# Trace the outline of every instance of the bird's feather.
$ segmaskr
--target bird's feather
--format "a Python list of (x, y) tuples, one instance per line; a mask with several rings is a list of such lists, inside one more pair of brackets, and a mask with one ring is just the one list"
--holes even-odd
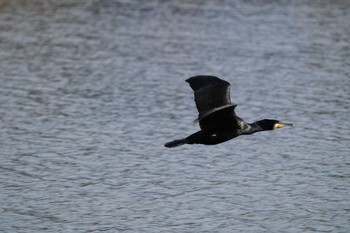
[(198, 118), (200, 125), (203, 130), (208, 130), (208, 127), (217, 126), (220, 128), (221, 123), (218, 121), (223, 121), (222, 124), (226, 126), (231, 125), (237, 128), (237, 123), (236, 116), (234, 112), (234, 108), (238, 105), (231, 103), (230, 96), (230, 83), (226, 81), (220, 79), (214, 76), (196, 76), (190, 78), (186, 80), (190, 85), (194, 92), (196, 106), (199, 113)]

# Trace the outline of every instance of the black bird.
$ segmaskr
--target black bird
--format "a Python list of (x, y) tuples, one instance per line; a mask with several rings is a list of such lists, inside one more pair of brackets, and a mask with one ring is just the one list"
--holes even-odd
[(185, 138), (169, 142), (165, 144), (165, 147), (174, 147), (186, 144), (197, 144), (214, 145), (224, 142), (241, 135), (247, 135), (262, 131), (271, 130), (284, 127), (282, 126), (293, 126), (289, 123), (284, 123), (278, 120), (264, 119), (250, 124), (245, 122), (244, 120), (237, 116), (234, 110), (237, 105), (231, 102), (230, 97), (230, 83), (214, 76), (195, 76), (186, 80), (194, 92), (195, 101), (199, 114), (198, 119), (201, 130)]

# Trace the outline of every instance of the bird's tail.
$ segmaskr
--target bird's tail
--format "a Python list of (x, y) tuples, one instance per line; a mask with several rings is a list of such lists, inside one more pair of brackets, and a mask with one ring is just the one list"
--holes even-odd
[(174, 147), (176, 147), (187, 143), (187, 139), (185, 138), (183, 139), (176, 140), (169, 142), (167, 142), (164, 146), (169, 148)]

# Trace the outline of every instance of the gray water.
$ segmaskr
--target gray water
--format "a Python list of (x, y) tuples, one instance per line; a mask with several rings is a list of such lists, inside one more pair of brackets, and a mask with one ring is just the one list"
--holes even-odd
[[(118, 1), (39, 1), (0, 0), (0, 199), (0, 231), (5, 232), (350, 232), (350, 125), (349, 120), (350, 98), (350, 4), (348, 0), (330, 1), (201, 1), (197, 0), (163, 1), (122, 0)], [(232, 83), (231, 100), (239, 105), (235, 112), (249, 123), (266, 117), (294, 123), (295, 127), (245, 136), (214, 146), (190, 145), (169, 149), (163, 146), (165, 142), (186, 136), (198, 130), (198, 126), (192, 123), (197, 114), (193, 100), (193, 94), (184, 79), (197, 74), (216, 75)]]

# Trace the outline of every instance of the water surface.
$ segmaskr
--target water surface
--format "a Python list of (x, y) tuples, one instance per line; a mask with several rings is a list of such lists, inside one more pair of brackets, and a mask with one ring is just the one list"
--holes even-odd
[[(350, 4), (346, 1), (309, 1), (295, 2), (271, 1), (264, 3), (257, 1), (146, 1), (61, 1), (54, 3), (47, 1), (4, 1), (0, 1), (0, 135), (1, 155), (0, 162), (0, 230), (7, 232), (347, 232), (350, 228), (350, 159), (349, 154), (350, 62)], [(172, 149), (164, 148), (163, 144), (170, 140), (183, 137), (198, 130), (198, 126), (191, 123), (196, 117), (192, 91), (184, 81), (188, 77), (199, 74), (216, 75), (232, 83), (231, 99), (237, 104), (236, 113), (249, 122), (265, 118), (273, 118), (294, 123), (295, 127), (238, 138), (216, 146), (187, 145)]]

